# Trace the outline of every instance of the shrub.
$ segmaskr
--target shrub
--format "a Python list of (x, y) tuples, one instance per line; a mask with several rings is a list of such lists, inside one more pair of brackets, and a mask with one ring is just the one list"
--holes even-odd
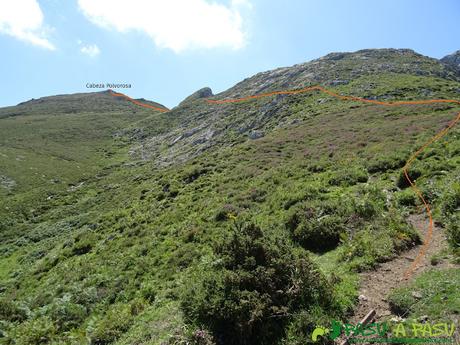
[(358, 183), (364, 183), (368, 181), (368, 175), (366, 171), (362, 169), (355, 168), (353, 169), (345, 169), (335, 172), (329, 180), (329, 185), (340, 186), (350, 186), (355, 185)]
[(399, 192), (396, 195), (396, 200), (399, 206), (415, 206), (417, 201), (417, 197), (413, 190), (409, 189), (406, 189)]
[(405, 165), (405, 159), (400, 155), (395, 155), (393, 156), (388, 156), (380, 157), (374, 160), (370, 160), (367, 165), (367, 171), (370, 173), (378, 173), (378, 172), (382, 173), (387, 171), (396, 169), (401, 168)]
[(51, 306), (51, 309), (49, 314), (52, 320), (53, 320), (59, 331), (66, 331), (79, 326), (85, 319), (87, 315), (87, 311), (85, 307), (81, 305), (73, 303), (64, 300), (60, 300)]
[(370, 219), (376, 214), (378, 206), (374, 203), (374, 201), (369, 198), (363, 198), (362, 200), (356, 201), (354, 203), (354, 210), (355, 214), (363, 219), (367, 219), (366, 220)]
[(433, 204), (437, 201), (440, 195), (440, 193), (439, 186), (435, 185), (432, 181), (427, 181), (422, 184), (419, 188), (426, 202)]
[(202, 175), (207, 173), (209, 171), (205, 168), (204, 168), (197, 166), (193, 166), (185, 171), (182, 178), (183, 182), (187, 184), (192, 182), (199, 178)]
[(152, 303), (155, 301), (157, 293), (157, 289), (155, 285), (150, 282), (146, 282), (141, 285), (140, 293), (143, 298), (150, 303)]
[(345, 230), (344, 224), (346, 215), (348, 211), (338, 201), (326, 200), (309, 203), (302, 203), (291, 209), (286, 218), (285, 225), (290, 232), (293, 239), (305, 248), (314, 251), (323, 251), (331, 249), (337, 246), (340, 241), (340, 236)]
[(332, 295), (331, 288), (309, 258), (299, 254), (295, 254), (285, 239), (278, 236), (264, 236), (261, 229), (252, 223), (237, 223), (230, 236), (215, 246), (214, 251), (217, 260), (212, 264), (204, 264), (192, 274), (182, 297), (181, 307), (188, 322), (198, 326), (203, 325), (213, 333), (214, 338), (218, 344), (259, 344), (274, 343), (284, 335), (286, 326), (295, 312), (319, 304), (326, 307), (330, 306)]
[(316, 342), (312, 342), (311, 336), (313, 331), (317, 326), (321, 325), (325, 326), (330, 324), (331, 320), (330, 316), (325, 314), (320, 308), (314, 308), (311, 310), (298, 312), (287, 327), (285, 339), (280, 343), (283, 345), (303, 345), (307, 344), (326, 345), (326, 344), (330, 345), (334, 342), (327, 337), (319, 337)]
[(251, 188), (248, 194), (248, 199), (254, 202), (261, 202), (265, 201), (265, 200), (267, 193), (265, 190), (263, 190), (255, 188)]
[(131, 312), (131, 306), (127, 304), (116, 304), (109, 309), (102, 319), (97, 320), (94, 325), (90, 325), (88, 332), (88, 336), (90, 340), (90, 344), (101, 345), (109, 344), (115, 341), (125, 332), (130, 328), (133, 322), (133, 318)]
[(98, 239), (96, 234), (92, 232), (88, 231), (80, 233), (79, 234), (75, 236), (74, 243), (72, 249), (72, 254), (75, 255), (82, 255), (87, 253), (91, 251), (97, 240)]
[[(402, 189), (406, 188), (410, 186), (410, 184), (403, 170), (400, 171), (396, 184), (397, 186), (398, 187)], [(422, 176), (422, 173), (420, 169), (412, 166), (408, 168), (407, 173), (407, 174), (412, 182), (413, 182), (421, 176)]]
[(99, 300), (99, 298), (96, 287), (91, 287), (83, 288), (79, 286), (74, 286), (71, 291), (72, 291), (71, 296), (71, 302), (76, 304), (80, 304), (88, 309), (91, 309)]
[(41, 317), (41, 318), (30, 320), (23, 323), (16, 327), (8, 337), (14, 340), (13, 344), (30, 345), (35, 345), (48, 344), (52, 341), (56, 334), (56, 330), (55, 327), (50, 319), (46, 317)]
[(460, 183), (456, 183), (458, 182), (452, 184), (451, 188), (443, 195), (442, 200), (441, 208), (443, 215), (447, 217), (457, 211), (460, 207)]
[(1, 298), (0, 301), (0, 319), (12, 322), (21, 321), (25, 320), (27, 317), (26, 311), (23, 309), (19, 307), (13, 302), (12, 301), (5, 298)]
[(196, 329), (192, 334), (190, 338), (191, 341), (193, 345), (213, 345), (216, 343), (215, 342), (211, 334), (207, 331), (203, 329)]
[(422, 244), (420, 236), (418, 232), (413, 226), (403, 219), (401, 215), (395, 212), (391, 212), (387, 220), (388, 224), (384, 224), (393, 243), (395, 253), (398, 253), (411, 247), (417, 244)]
[(362, 271), (374, 267), (378, 262), (383, 261), (391, 256), (393, 247), (391, 240), (388, 236), (384, 236), (369, 229), (365, 229), (357, 233), (352, 240), (346, 242), (342, 248), (340, 260), (350, 262), (350, 266), (353, 270)]
[(229, 215), (233, 214), (234, 216), (237, 212), (237, 208), (230, 204), (224, 204), (217, 212), (214, 217), (215, 221), (217, 221), (219, 222), (228, 220), (229, 216)]
[(450, 244), (453, 248), (459, 248), (460, 246), (460, 217), (458, 216), (454, 216), (447, 225), (446, 229), (448, 237), (448, 240)]

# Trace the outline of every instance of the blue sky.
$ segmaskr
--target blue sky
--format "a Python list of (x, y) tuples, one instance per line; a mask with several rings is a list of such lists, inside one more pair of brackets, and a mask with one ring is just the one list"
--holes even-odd
[(209, 86), (217, 93), (260, 71), (307, 61), (334, 51), (353, 51), (366, 48), (410, 48), (426, 55), (438, 58), (460, 49), (460, 2), (456, 0), (392, 0), (380, 1), (358, 0), (240, 0), (224, 1), (196, 0), (0, 0), (0, 48), (2, 59), (0, 66), (0, 106), (13, 105), (28, 99), (57, 94), (94, 91), (86, 88), (86, 83), (131, 83), (132, 89), (122, 90), (132, 97), (144, 97), (171, 107), (199, 88)]

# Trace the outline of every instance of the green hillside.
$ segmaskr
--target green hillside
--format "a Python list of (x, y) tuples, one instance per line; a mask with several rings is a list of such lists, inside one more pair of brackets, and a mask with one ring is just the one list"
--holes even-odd
[[(457, 116), (460, 106), (453, 104), (412, 105), (389, 107), (337, 99), (316, 91), (294, 95), (279, 95), (231, 104), (209, 104), (204, 100), (242, 97), (265, 92), (321, 85), (337, 93), (384, 101), (439, 99), (460, 99), (460, 80), (455, 66), (405, 50), (386, 49), (331, 54), (312, 62), (260, 73), (217, 95), (204, 88), (167, 113), (151, 111), (105, 93), (54, 96), (0, 109), (0, 269), (0, 344), (308, 344), (313, 329), (334, 319), (348, 320), (358, 299), (359, 273), (370, 269), (421, 242), (418, 230), (408, 221), (408, 214), (420, 212), (420, 203), (400, 170), (410, 155)], [(408, 171), (433, 207), (435, 220), (446, 230), (451, 247), (444, 257), (453, 265), (459, 262), (460, 150), (460, 128), (456, 127), (420, 155)], [(448, 316), (458, 316), (459, 309), (452, 308)]]

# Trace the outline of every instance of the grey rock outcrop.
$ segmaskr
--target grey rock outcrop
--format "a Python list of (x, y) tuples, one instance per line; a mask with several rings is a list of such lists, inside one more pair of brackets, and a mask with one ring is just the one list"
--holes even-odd
[(213, 94), (212, 90), (208, 87), (204, 87), (195, 92), (186, 98), (181, 102), (180, 101), (179, 106), (189, 103), (198, 99), (207, 98), (213, 96)]

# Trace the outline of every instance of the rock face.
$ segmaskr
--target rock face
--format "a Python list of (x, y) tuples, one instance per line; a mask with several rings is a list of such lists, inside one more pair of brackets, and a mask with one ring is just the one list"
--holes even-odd
[(423, 76), (434, 76), (451, 80), (460, 80), (460, 77), (453, 68), (442, 61), (422, 55), (410, 49), (367, 49), (354, 52), (332, 53), (312, 61), (259, 73), (242, 81), (218, 96), (222, 98), (242, 97), (250, 95), (281, 89), (293, 89), (320, 84), (326, 86), (346, 85), (351, 81), (361, 76), (383, 74), (383, 73), (404, 74)]
[(456, 68), (460, 73), (460, 50), (457, 51), (442, 58), (440, 61), (450, 66)]
[(183, 100), (179, 105), (180, 106), (202, 98), (207, 98), (213, 96), (213, 94), (212, 90), (208, 87), (204, 87), (195, 92)]
[(16, 186), (16, 182), (12, 179), (6, 176), (0, 175), (0, 186), (8, 190), (9, 190)]

